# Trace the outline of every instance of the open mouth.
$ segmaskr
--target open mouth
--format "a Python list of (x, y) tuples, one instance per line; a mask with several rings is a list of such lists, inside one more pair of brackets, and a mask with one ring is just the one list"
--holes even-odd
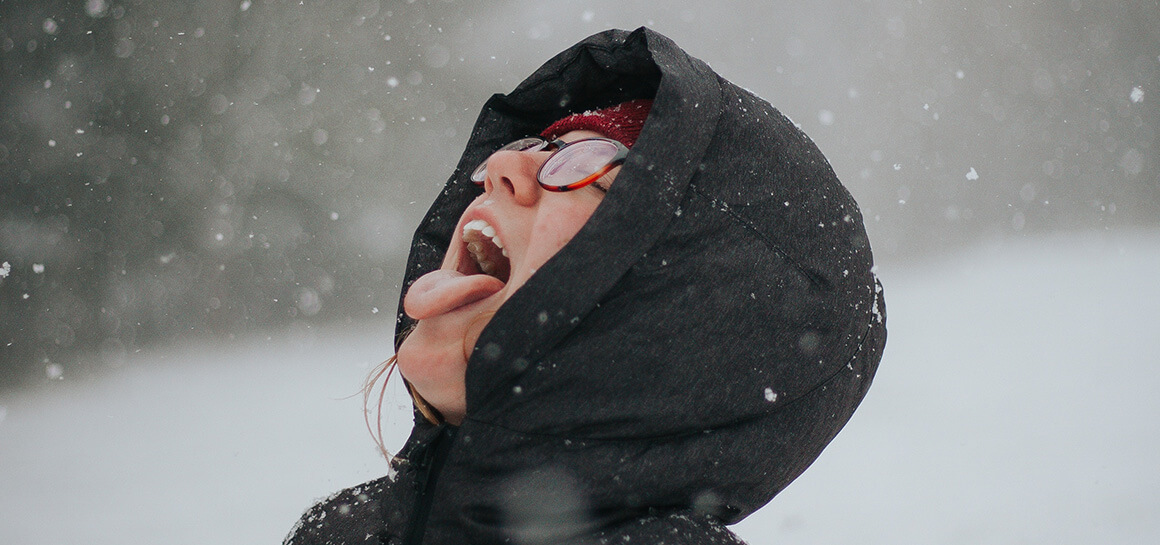
[(463, 227), (462, 238), (466, 246), (467, 254), (471, 258), (470, 262), (465, 264), (475, 270), (461, 271), (467, 274), (486, 274), (498, 279), (506, 284), (510, 275), (511, 264), (502, 242), (491, 225), (480, 218), (467, 222)]

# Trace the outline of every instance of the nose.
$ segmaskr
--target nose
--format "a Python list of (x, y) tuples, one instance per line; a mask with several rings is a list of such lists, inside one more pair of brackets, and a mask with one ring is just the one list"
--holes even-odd
[(513, 198), (516, 203), (523, 206), (531, 206), (537, 203), (542, 191), (536, 177), (538, 170), (544, 159), (545, 153), (512, 151), (498, 151), (488, 159), (487, 174), (484, 184), (485, 191), (490, 195), (505, 194)]

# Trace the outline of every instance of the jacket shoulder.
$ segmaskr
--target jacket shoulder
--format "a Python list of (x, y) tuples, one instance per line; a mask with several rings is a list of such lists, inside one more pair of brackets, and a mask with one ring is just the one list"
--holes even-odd
[(394, 510), (397, 502), (389, 501), (398, 485), (390, 475), (333, 493), (317, 502), (304, 513), (285, 538), (283, 545), (347, 545), (377, 543), (388, 521), (394, 518), (385, 510)]
[(630, 543), (643, 543), (659, 545), (747, 545), (716, 518), (686, 510), (666, 515), (635, 518), (597, 534), (595, 542), (600, 545), (620, 545)]

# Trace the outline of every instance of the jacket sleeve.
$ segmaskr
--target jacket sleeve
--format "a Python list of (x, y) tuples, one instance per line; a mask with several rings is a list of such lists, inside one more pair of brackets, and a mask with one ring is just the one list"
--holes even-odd
[(610, 529), (605, 530), (597, 534), (595, 543), (601, 545), (621, 545), (627, 543), (640, 543), (660, 545), (747, 545), (717, 519), (690, 511), (682, 511), (666, 515), (641, 517), (632, 519)]
[(304, 513), (285, 538), (284, 545), (336, 545), (379, 544), (384, 531), (392, 521), (404, 517), (404, 513), (396, 513), (399, 502), (392, 500), (402, 485), (394, 480), (393, 476), (387, 476), (340, 491), (319, 501)]

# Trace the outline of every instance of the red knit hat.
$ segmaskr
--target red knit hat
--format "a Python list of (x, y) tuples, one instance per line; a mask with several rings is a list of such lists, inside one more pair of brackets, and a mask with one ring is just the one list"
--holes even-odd
[(629, 148), (633, 146), (641, 131), (652, 105), (652, 99), (636, 99), (606, 108), (573, 114), (557, 121), (544, 130), (540, 136), (548, 140), (554, 139), (568, 132), (576, 130), (589, 130), (597, 132), (620, 142)]

